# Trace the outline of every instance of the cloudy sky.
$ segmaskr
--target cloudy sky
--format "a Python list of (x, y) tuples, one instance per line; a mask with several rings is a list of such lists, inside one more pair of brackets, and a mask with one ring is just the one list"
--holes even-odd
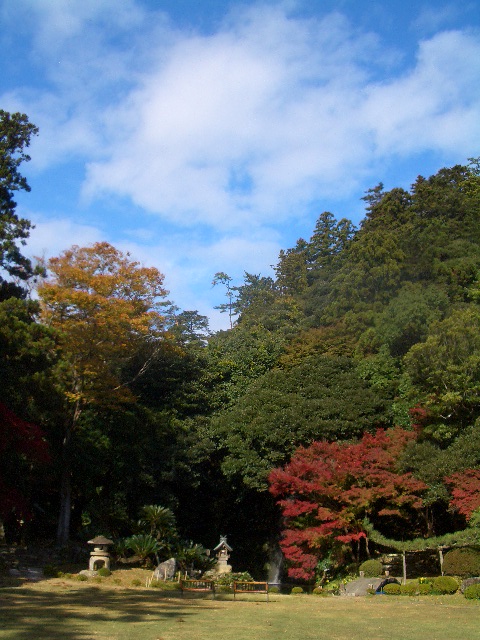
[(210, 316), (213, 329), (227, 326), (227, 319), (212, 308), (222, 301), (222, 290), (210, 286), (215, 272), (224, 271), (240, 283), (244, 271), (269, 275), (281, 249), (293, 246), (299, 237), (309, 238), (318, 215), (325, 210), (358, 223), (363, 216), (362, 194), (377, 183), (408, 188), (415, 178), (480, 155), (480, 1), (364, 0), (288, 0), (284, 1), (172, 0), (0, 0), (0, 43), (3, 61), (0, 76), (0, 109), (25, 112), (41, 131), (29, 149), (33, 160), (22, 168), (33, 190), (19, 197), (19, 213), (36, 224), (27, 248), (30, 255), (56, 255), (73, 244), (85, 245), (103, 239), (164, 272), (171, 299), (180, 307)]

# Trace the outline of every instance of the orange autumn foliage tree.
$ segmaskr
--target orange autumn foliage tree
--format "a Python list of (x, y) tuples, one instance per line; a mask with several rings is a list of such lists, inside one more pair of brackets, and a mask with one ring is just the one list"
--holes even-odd
[(42, 322), (60, 332), (63, 354), (58, 370), (59, 384), (67, 406), (63, 440), (63, 470), (61, 485), (61, 509), (57, 536), (59, 543), (68, 541), (71, 504), (71, 486), (69, 458), (72, 438), (85, 407), (100, 405), (109, 406), (134, 400), (126, 382), (122, 380), (122, 371), (135, 355), (147, 345), (149, 356), (136, 373), (135, 379), (145, 370), (165, 337), (164, 320), (162, 313), (167, 293), (163, 286), (164, 276), (155, 268), (144, 267), (104, 241), (89, 247), (74, 246), (57, 257), (50, 259), (47, 264), (50, 276), (38, 289), (41, 305)]

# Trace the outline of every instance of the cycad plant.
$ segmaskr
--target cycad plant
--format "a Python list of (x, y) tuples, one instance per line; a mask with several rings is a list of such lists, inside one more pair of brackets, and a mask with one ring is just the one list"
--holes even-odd
[(125, 540), (125, 547), (129, 549), (145, 563), (150, 556), (154, 555), (156, 556), (161, 549), (159, 541), (149, 534), (137, 534), (131, 536)]

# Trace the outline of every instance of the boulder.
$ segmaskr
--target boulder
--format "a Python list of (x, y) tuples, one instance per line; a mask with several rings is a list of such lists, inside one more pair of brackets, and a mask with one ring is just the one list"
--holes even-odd
[(155, 580), (171, 580), (175, 577), (176, 571), (176, 562), (175, 558), (171, 558), (157, 565), (154, 571), (154, 576), (153, 576)]

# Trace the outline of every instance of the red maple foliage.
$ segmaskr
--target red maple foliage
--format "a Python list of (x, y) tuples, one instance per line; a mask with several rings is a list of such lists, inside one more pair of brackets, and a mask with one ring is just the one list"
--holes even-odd
[(281, 545), (284, 554), (290, 565), (288, 576), (299, 579), (312, 579), (323, 550), (336, 544), (350, 544), (358, 541), (365, 536), (363, 521), (365, 517), (404, 516), (409, 509), (419, 509), (422, 504), (420, 496), (426, 485), (412, 477), (411, 473), (399, 474), (395, 471), (395, 462), (407, 443), (416, 437), (414, 432), (396, 428), (388, 430), (378, 430), (374, 435), (366, 434), (357, 443), (333, 442), (316, 442), (308, 447), (298, 449), (289, 463), (283, 468), (273, 470), (269, 477), (271, 493), (277, 498), (282, 509), (286, 524)]
[(0, 519), (11, 517), (14, 512), (17, 518), (29, 519), (30, 515), (26, 499), (15, 485), (14, 471), (22, 473), (25, 465), (29, 466), (35, 463), (47, 463), (50, 459), (47, 442), (45, 441), (43, 432), (39, 427), (22, 419), (0, 402), (0, 458), (2, 462), (0, 469)]
[(455, 473), (445, 479), (446, 484), (450, 486), (452, 498), (450, 504), (450, 506), (464, 516), (469, 520), (475, 510), (480, 509), (480, 469), (467, 469), (460, 472)]

